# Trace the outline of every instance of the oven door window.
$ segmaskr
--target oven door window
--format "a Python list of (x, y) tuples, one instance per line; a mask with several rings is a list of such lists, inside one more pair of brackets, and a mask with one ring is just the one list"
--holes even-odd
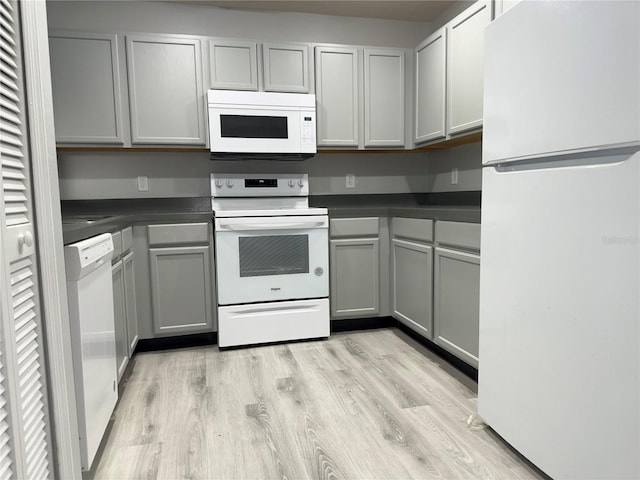
[(273, 235), (273, 236), (239, 237), (239, 244), (240, 277), (252, 277), (278, 275), (305, 274), (309, 273), (309, 244), (308, 235)]
[(274, 139), (288, 139), (288, 118), (283, 116), (234, 115), (221, 114), (220, 117), (221, 133), (221, 137), (226, 138), (251, 138)]

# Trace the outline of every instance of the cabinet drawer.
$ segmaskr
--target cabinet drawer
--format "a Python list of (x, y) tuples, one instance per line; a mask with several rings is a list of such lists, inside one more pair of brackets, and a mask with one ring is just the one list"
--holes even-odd
[(330, 219), (330, 237), (333, 238), (345, 237), (364, 236), (373, 236), (377, 237), (379, 234), (379, 217), (365, 217), (363, 218), (348, 218)]
[(209, 240), (209, 223), (192, 223), (188, 224), (169, 224), (149, 225), (148, 232), (149, 245), (193, 244), (193, 243), (208, 244)]
[(118, 258), (122, 255), (123, 251), (122, 235), (120, 230), (112, 233), (112, 238), (114, 249), (112, 257), (112, 261)]
[(436, 242), (441, 245), (447, 245), (475, 250), (480, 250), (480, 224), (459, 222), (438, 221), (435, 228), (436, 236)]
[(122, 253), (127, 252), (132, 249), (133, 244), (132, 227), (127, 227), (121, 231), (122, 245)]
[(425, 242), (433, 242), (433, 220), (427, 219), (404, 218), (400, 217), (394, 217), (392, 220), (392, 233), (394, 237), (400, 237), (413, 239)]

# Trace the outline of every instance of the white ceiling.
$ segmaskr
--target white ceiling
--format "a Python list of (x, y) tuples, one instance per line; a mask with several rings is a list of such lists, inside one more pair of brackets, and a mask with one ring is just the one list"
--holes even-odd
[(224, 8), (259, 11), (282, 11), (344, 16), (425, 22), (429, 22), (433, 20), (457, 0), (450, 0), (408, 1), (402, 0), (383, 1), (379, 0), (372, 1), (366, 0), (332, 0), (328, 1), (312, 0), (290, 0), (280, 1), (258, 0), (254, 1), (236, 0), (213, 1), (205, 0), (172, 0), (181, 3), (195, 3), (199, 5), (207, 5)]

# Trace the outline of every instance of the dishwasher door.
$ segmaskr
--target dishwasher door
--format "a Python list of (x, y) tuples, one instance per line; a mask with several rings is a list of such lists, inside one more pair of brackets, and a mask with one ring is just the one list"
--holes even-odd
[(103, 234), (65, 247), (65, 259), (67, 278), (67, 289), (76, 393), (82, 469), (86, 471), (90, 469), (118, 398), (112, 277), (110, 260), (113, 252), (113, 244), (110, 234)]

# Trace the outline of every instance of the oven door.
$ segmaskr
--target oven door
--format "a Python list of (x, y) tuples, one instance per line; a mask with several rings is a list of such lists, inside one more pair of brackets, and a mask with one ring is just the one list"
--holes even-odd
[(218, 301), (219, 306), (257, 302), (328, 297), (328, 216), (315, 216), (216, 218), (215, 223), (215, 236)]

